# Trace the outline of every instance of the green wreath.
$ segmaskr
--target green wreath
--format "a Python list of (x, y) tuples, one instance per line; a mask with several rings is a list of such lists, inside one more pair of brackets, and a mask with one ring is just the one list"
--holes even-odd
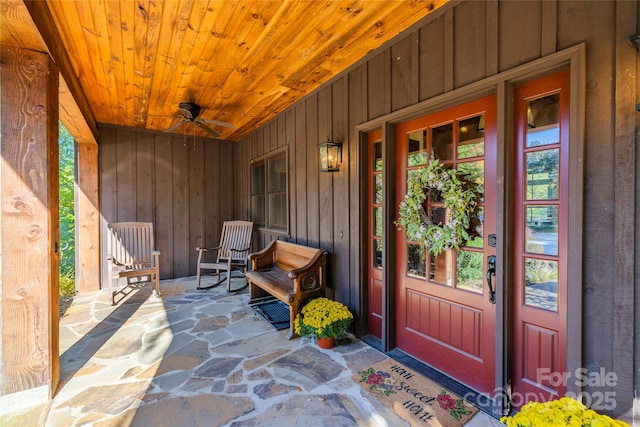
[[(482, 197), (479, 185), (471, 179), (469, 175), (454, 169), (448, 168), (437, 160), (432, 158), (428, 165), (409, 174), (407, 185), (407, 193), (399, 206), (399, 218), (395, 223), (399, 230), (405, 228), (408, 240), (419, 242), (423, 245), (435, 256), (448, 249), (457, 249), (471, 238), (477, 236), (475, 229), (480, 224), (478, 203)], [(443, 205), (447, 210), (447, 223), (435, 223), (425, 211), (424, 205), (429, 195), (443, 200)]]

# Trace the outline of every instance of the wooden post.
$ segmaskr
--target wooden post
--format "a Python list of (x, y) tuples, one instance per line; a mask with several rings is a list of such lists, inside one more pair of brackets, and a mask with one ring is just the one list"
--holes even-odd
[(76, 146), (76, 180), (75, 196), (76, 242), (76, 290), (80, 293), (100, 290), (100, 226), (99, 193), (98, 181), (99, 177), (98, 146), (94, 143), (78, 144)]
[(0, 325), (2, 336), (0, 343), (0, 406), (17, 410), (23, 405), (46, 399), (54, 394), (59, 378), (58, 309), (58, 168), (58, 70), (46, 54), (8, 46), (0, 45), (0, 198)]

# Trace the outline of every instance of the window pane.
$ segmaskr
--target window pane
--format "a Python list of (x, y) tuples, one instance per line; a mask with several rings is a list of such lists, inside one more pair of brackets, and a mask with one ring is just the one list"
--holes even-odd
[(270, 172), (269, 189), (270, 192), (277, 191), (286, 191), (286, 158), (282, 156), (275, 159), (270, 160), (269, 171)]
[(525, 258), (525, 304), (531, 306), (557, 312), (558, 296), (558, 262), (555, 261), (541, 260), (529, 258)]
[(430, 218), (433, 224), (436, 225), (442, 225), (446, 223), (447, 218), (446, 213), (447, 213), (447, 209), (443, 207), (433, 207), (430, 211), (431, 213)]
[(374, 247), (373, 262), (373, 267), (376, 268), (382, 268), (382, 259), (383, 253), (382, 240), (374, 239), (373, 242)]
[(382, 171), (383, 166), (382, 163), (382, 144), (381, 142), (377, 142), (373, 144), (374, 167), (374, 171)]
[(553, 255), (558, 255), (558, 205), (553, 205), (539, 206), (526, 206), (526, 213), (526, 252)]
[(443, 160), (453, 160), (453, 125), (450, 123), (448, 124), (437, 127), (431, 129), (433, 154), (436, 159)]
[(470, 179), (480, 185), (480, 191), (484, 194), (484, 160), (479, 161), (458, 163), (457, 167), (458, 171), (468, 175)]
[(457, 152), (458, 159), (482, 156), (484, 155), (484, 114), (478, 116), (459, 121), (459, 128)]
[(481, 252), (459, 251), (457, 253), (457, 288), (471, 291), (479, 293), (482, 293), (483, 279), (483, 255)]
[(426, 277), (426, 251), (422, 245), (408, 244), (408, 251), (407, 270), (408, 274), (412, 276), (416, 276), (424, 278)]
[(425, 165), (427, 161), (426, 140), (425, 131), (416, 131), (418, 132), (413, 132), (408, 135), (409, 141), (408, 166), (412, 166)]
[(484, 212), (484, 208), (480, 208), (478, 211), (478, 215), (476, 218), (472, 218), (471, 224), (468, 231), (470, 237), (465, 244), (465, 246), (479, 248), (483, 248), (483, 240)]
[(453, 266), (453, 250), (446, 250), (436, 257), (432, 255), (430, 257), (430, 281), (447, 286), (452, 286)]
[(383, 174), (377, 174), (373, 176), (374, 182), (374, 203), (382, 203), (383, 199)]
[(383, 233), (383, 219), (382, 217), (383, 211), (382, 207), (377, 207), (373, 208), (373, 230), (374, 236), (382, 237)]
[(526, 139), (526, 148), (559, 143), (559, 94), (557, 93), (536, 99), (527, 101), (527, 123), (528, 127)]
[(264, 162), (252, 166), (252, 194), (260, 194), (265, 192), (265, 166)]
[(252, 196), (251, 201), (252, 199), (251, 208), (251, 217), (254, 223), (259, 226), (265, 226), (265, 199), (264, 195), (255, 195), (257, 196)]
[(269, 214), (270, 218), (270, 226), (276, 228), (286, 228), (287, 222), (287, 216), (286, 193), (274, 193), (269, 195), (270, 198), (269, 203), (270, 209)]
[(558, 198), (559, 176), (559, 149), (547, 150), (526, 153), (526, 186), (527, 200), (546, 200)]

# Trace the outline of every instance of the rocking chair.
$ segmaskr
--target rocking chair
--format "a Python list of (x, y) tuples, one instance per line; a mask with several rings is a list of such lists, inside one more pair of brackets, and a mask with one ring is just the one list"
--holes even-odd
[[(241, 270), (244, 274), (234, 277), (243, 277), (247, 269), (248, 262), (247, 260), (251, 244), (253, 226), (253, 222), (241, 221), (224, 221), (219, 246), (211, 248), (198, 247), (197, 274), (197, 290), (210, 289), (226, 281), (228, 292), (234, 292), (244, 289), (247, 285), (232, 290), (231, 285), (232, 271), (237, 270)], [(219, 278), (218, 282), (212, 285), (206, 286), (201, 286), (201, 270), (214, 270), (213, 275)], [(215, 252), (215, 261), (210, 262), (205, 260), (207, 252)], [(226, 272), (226, 277), (222, 277), (222, 272)]]
[[(112, 300), (112, 305), (116, 305), (116, 295), (123, 292), (127, 286), (147, 281), (151, 283), (154, 296), (160, 296), (159, 281), (159, 260), (160, 252), (155, 250), (154, 239), (153, 222), (122, 222), (108, 224), (107, 243), (108, 247), (107, 266), (109, 274), (109, 289)], [(115, 283), (116, 287), (121, 278), (126, 280), (126, 286), (118, 290), (113, 290)]]

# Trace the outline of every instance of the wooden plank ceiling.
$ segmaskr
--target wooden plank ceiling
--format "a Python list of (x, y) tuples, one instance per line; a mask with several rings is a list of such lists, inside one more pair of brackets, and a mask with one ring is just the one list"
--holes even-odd
[[(91, 0), (45, 0), (55, 25), (95, 120), (100, 123), (160, 130), (167, 129), (179, 119), (178, 103), (194, 102), (203, 107), (199, 117), (233, 123), (233, 129), (209, 124), (225, 139), (238, 140), (367, 54), (444, 4), (448, 0), (380, 0), (338, 1), (194, 0)], [(174, 132), (208, 136), (200, 129), (189, 123), (177, 128)], [(27, 29), (18, 28), (15, 33), (27, 33)]]

